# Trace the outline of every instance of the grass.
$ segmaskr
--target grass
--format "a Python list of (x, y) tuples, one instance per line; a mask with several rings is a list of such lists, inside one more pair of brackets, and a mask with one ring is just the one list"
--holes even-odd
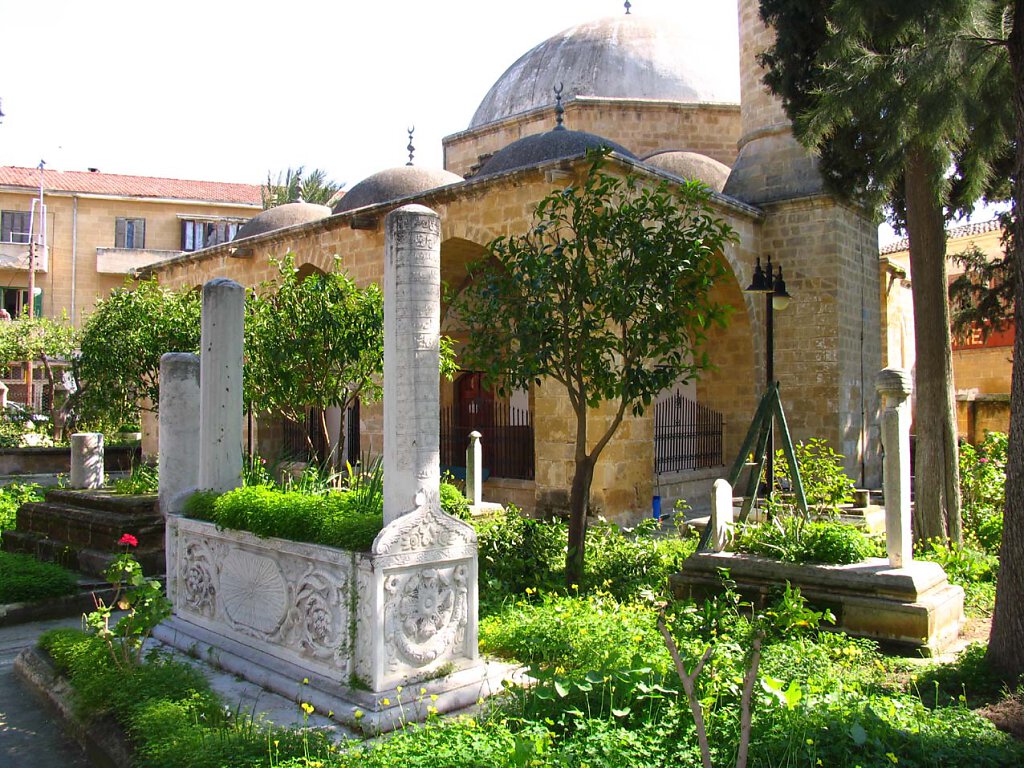
[[(109, 712), (124, 724), (135, 743), (140, 766), (309, 768), (495, 766), (569, 766), (579, 768), (700, 764), (693, 717), (657, 626), (662, 611), (689, 669), (710, 646), (709, 662), (696, 683), (716, 765), (732, 765), (739, 736), (740, 689), (753, 637), (764, 634), (763, 656), (754, 692), (750, 766), (767, 768), (912, 766), (921, 768), (965, 764), (984, 768), (1024, 764), (1024, 749), (971, 709), (1002, 697), (1002, 684), (987, 667), (982, 646), (971, 647), (953, 664), (920, 667), (883, 655), (874, 643), (783, 621), (797, 597), (787, 593), (763, 614), (752, 614), (732, 591), (702, 603), (673, 603), (663, 597), (665, 578), (696, 545), (692, 539), (659, 536), (651, 522), (631, 530), (598, 523), (588, 533), (588, 559), (584, 583), (567, 587), (562, 583), (566, 535), (563, 523), (534, 521), (510, 514), (477, 523), (480, 548), (481, 650), (529, 665), (535, 684), (529, 688), (511, 687), (471, 718), (430, 718), (379, 741), (331, 743), (320, 732), (278, 729), (226, 707), (193, 671), (161, 656), (150, 659), (136, 675), (111, 674), (93, 639), (76, 632), (51, 633), (42, 642), (75, 685), (78, 711), (86, 718)], [(280, 517), (295, 530), (307, 525), (300, 502), (287, 514), (272, 510), (284, 497), (246, 489), (247, 514), (260, 526), (267, 517)], [(957, 577), (966, 581), (988, 578), (987, 559), (939, 551)], [(195, 497), (196, 513), (214, 515), (223, 498)], [(263, 496), (271, 500), (263, 512), (256, 511)]]

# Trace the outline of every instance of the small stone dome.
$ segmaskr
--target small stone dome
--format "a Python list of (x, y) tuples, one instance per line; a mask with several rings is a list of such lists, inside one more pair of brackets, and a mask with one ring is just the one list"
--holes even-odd
[(688, 180), (699, 180), (715, 192), (721, 193), (730, 174), (730, 167), (714, 159), (702, 154), (688, 151), (662, 151), (649, 156), (643, 160), (644, 163), (681, 178)]
[(610, 98), (665, 100), (686, 103), (739, 103), (739, 76), (736, 50), (712, 31), (695, 24), (685, 27), (673, 22), (634, 15), (620, 15), (572, 27), (548, 39), (519, 58), (495, 83), (481, 102), (469, 125), (471, 129), (553, 103), (553, 88), (563, 82), (565, 99), (581, 96)]
[(400, 166), (383, 170), (368, 177), (351, 188), (333, 208), (335, 214), (418, 194), (440, 187), (462, 182), (463, 178), (453, 173), (439, 169), (432, 169), (415, 166)]
[(636, 159), (634, 154), (617, 143), (591, 133), (561, 129), (555, 129), (544, 133), (528, 136), (518, 140), (498, 151), (484, 163), (477, 174), (479, 178), (518, 168), (536, 165), (544, 162), (581, 155), (592, 149), (607, 148), (627, 158)]
[(238, 240), (276, 230), (307, 223), (325, 218), (331, 215), (331, 210), (329, 206), (303, 202), (302, 201), (280, 205), (266, 210), (258, 214), (239, 228), (234, 240)]

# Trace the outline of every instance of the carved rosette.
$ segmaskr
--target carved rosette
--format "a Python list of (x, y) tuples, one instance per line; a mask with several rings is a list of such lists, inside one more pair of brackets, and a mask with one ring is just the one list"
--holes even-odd
[(221, 593), (225, 614), (233, 626), (240, 631), (263, 638), (273, 635), (285, 619), (289, 603), (287, 584), (278, 565), (273, 558), (236, 548), (229, 553), (223, 563), (220, 576)]
[(183, 551), (184, 555), (180, 564), (178, 576), (178, 589), (176, 596), (185, 609), (204, 616), (213, 617), (216, 610), (215, 598), (217, 592), (214, 579), (216, 558), (208, 542), (202, 539), (189, 540)]
[(464, 563), (445, 567), (430, 567), (389, 575), (384, 582), (384, 625), (388, 667), (391, 672), (399, 671), (402, 666), (421, 668), (441, 659), (460, 655), (456, 646), (459, 639), (464, 637), (469, 612), (468, 599), (468, 569)]

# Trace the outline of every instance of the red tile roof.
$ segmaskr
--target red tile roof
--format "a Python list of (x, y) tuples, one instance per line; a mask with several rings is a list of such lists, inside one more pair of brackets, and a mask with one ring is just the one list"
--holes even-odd
[[(966, 224), (946, 229), (947, 240), (951, 240), (979, 235), (1000, 229), (1002, 225), (1001, 219), (995, 218), (987, 221)], [(879, 253), (883, 256), (909, 250), (909, 238), (903, 238), (881, 248)]]
[[(112, 174), (84, 171), (62, 171), (46, 169), (44, 177), (44, 190), (73, 192), (128, 197), (178, 199), (256, 205), (261, 205), (260, 186), (248, 184), (187, 180)], [(38, 189), (39, 183), (39, 172), (37, 168), (0, 166), (0, 185)]]

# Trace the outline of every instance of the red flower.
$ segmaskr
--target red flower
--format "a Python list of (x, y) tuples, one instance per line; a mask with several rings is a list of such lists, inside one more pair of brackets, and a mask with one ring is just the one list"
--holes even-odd
[(133, 547), (138, 547), (138, 539), (134, 536), (125, 532), (117, 543), (121, 544), (126, 545)]

